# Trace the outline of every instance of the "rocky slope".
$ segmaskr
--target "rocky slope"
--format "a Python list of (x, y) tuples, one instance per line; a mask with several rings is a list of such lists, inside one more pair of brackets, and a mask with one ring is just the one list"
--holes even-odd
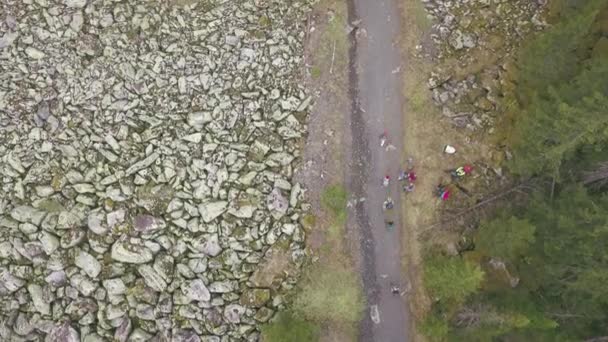
[(429, 80), (428, 85), (432, 91), (435, 103), (442, 108), (442, 112), (455, 126), (474, 131), (480, 130), (492, 132), (497, 116), (502, 110), (501, 98), (510, 90), (509, 79), (512, 73), (514, 55), (524, 38), (546, 26), (542, 19), (546, 1), (498, 0), (423, 0), (428, 14), (434, 21), (432, 39), (437, 48), (437, 56), (440, 62)]
[(290, 286), (305, 255), (300, 217), (307, 207), (302, 201), (303, 190), (291, 178), (300, 156), (298, 141), (306, 131), (305, 118), (310, 99), (294, 81), (302, 52), (302, 14), (309, 9), (305, 1), (260, 0), (222, 1), (7, 0), (2, 3), (0, 30), (0, 323), (0, 341), (211, 341), (258, 340), (257, 323), (267, 321), (281, 304), (281, 291)]

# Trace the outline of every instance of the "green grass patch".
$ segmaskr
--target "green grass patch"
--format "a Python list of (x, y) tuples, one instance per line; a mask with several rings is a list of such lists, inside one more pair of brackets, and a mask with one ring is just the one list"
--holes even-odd
[(313, 267), (303, 280), (300, 290), (293, 302), (293, 308), (295, 313), (310, 321), (315, 321), (320, 323), (330, 321), (348, 323), (355, 323), (359, 321), (364, 308), (364, 300), (358, 277), (349, 267), (343, 267), (339, 264), (331, 266), (324, 264), (318, 264)]
[(323, 193), (321, 197), (321, 202), (324, 208), (330, 212), (333, 216), (337, 224), (343, 224), (346, 219), (346, 215), (347, 193), (345, 189), (342, 185), (335, 184), (328, 187)]
[(425, 31), (429, 30), (432, 26), (432, 20), (428, 17), (428, 13), (424, 7), (423, 1), (411, 1), (410, 4), (411, 4), (410, 9), (416, 24), (420, 30)]
[(314, 79), (318, 79), (321, 75), (321, 71), (320, 67), (316, 66), (313, 66), (311, 69), (311, 77)]
[(420, 324), (420, 330), (424, 335), (428, 337), (430, 341), (446, 341), (449, 331), (449, 327), (446, 319), (439, 318), (433, 313), (429, 313), (425, 320)]
[(289, 311), (285, 311), (278, 314), (274, 320), (262, 326), (261, 330), (262, 334), (262, 341), (267, 342), (283, 342), (287, 341), (294, 342), (307, 342), (318, 341), (320, 329), (317, 324), (299, 318)]

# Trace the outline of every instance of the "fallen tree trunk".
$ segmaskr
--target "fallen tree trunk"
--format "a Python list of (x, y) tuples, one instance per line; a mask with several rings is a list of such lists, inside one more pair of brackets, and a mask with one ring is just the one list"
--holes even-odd
[(453, 220), (469, 213), (484, 206), (502, 198), (514, 192), (522, 191), (522, 189), (529, 188), (528, 184), (530, 180), (527, 180), (513, 187), (503, 191), (501, 191), (494, 195), (479, 202), (474, 205), (448, 217), (441, 220), (424, 228), (421, 232), (425, 232), (445, 223), (452, 222)]

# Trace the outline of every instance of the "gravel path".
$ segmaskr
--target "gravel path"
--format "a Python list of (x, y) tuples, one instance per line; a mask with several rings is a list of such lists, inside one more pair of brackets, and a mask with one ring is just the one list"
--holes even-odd
[[(403, 279), (401, 274), (400, 229), (390, 232), (385, 229), (385, 214), (382, 210), (382, 204), (389, 195), (395, 200), (395, 208), (400, 208), (400, 188), (396, 179), (400, 168), (403, 130), (403, 121), (401, 108), (400, 55), (399, 49), (394, 42), (398, 39), (399, 27), (398, 16), (399, 10), (394, 0), (352, 0), (349, 16), (352, 22), (359, 20), (358, 27), (351, 33), (352, 45), (350, 53), (351, 63), (351, 85), (352, 109), (350, 124), (353, 140), (351, 169), (348, 176), (350, 191), (356, 198), (366, 198), (355, 206), (355, 220), (361, 231), (361, 245), (363, 278), (368, 304), (368, 313), (361, 325), (361, 341), (407, 342), (409, 333), (407, 305), (403, 298), (393, 295), (390, 290), (390, 283), (400, 283)], [(395, 149), (387, 149), (379, 147), (379, 136), (386, 131)], [(380, 185), (385, 174), (390, 174), (393, 180), (388, 190)], [(399, 211), (390, 214), (396, 226), (400, 227)]]

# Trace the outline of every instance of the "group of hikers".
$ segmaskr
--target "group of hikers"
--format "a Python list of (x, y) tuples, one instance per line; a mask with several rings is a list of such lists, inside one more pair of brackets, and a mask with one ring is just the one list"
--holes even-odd
[[(410, 193), (414, 191), (417, 178), (417, 174), (414, 170), (414, 161), (412, 157), (407, 158), (407, 164), (404, 170), (400, 171), (397, 180), (402, 183), (401, 188), (406, 193)], [(445, 171), (450, 174), (452, 181), (458, 188), (463, 189), (458, 185), (458, 181), (471, 173), (473, 169), (471, 165), (464, 165), (457, 168)], [(451, 195), (450, 186), (441, 182), (436, 186), (434, 194), (440, 199), (444, 201), (448, 200)], [(394, 202), (390, 195), (390, 191), (387, 191), (387, 197), (383, 204), (383, 211), (392, 210), (394, 207)], [(385, 213), (385, 223), (388, 230), (394, 229), (394, 221)], [(403, 295), (404, 292), (395, 283), (391, 283), (391, 292), (396, 295), (398, 294)], [(380, 147), (390, 146), (385, 132), (380, 137)], [(385, 175), (382, 181), (382, 186), (388, 189), (391, 181), (390, 175)], [(449, 154), (455, 153), (455, 148), (446, 144), (444, 151)]]

